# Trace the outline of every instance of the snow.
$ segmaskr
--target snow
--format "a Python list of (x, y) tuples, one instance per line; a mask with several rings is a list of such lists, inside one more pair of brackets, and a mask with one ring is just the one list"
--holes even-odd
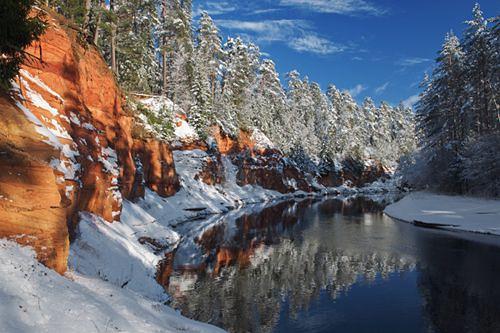
[(70, 112), (70, 118), (71, 122), (79, 126), (81, 125), (81, 123), (79, 119), (75, 113), (74, 112)]
[(27, 81), (20, 77), (20, 80), (25, 90), (25, 93), (27, 97), (31, 102), (35, 106), (50, 112), (53, 116), (55, 116), (59, 114), (58, 110), (54, 108), (37, 92), (31, 89), (30, 86)]
[(233, 165), (227, 156), (222, 157), (226, 181), (222, 184), (213, 186), (205, 184), (200, 179), (195, 179), (195, 175), (202, 171), (203, 162), (208, 157), (207, 153), (201, 150), (194, 150), (190, 151), (174, 151), (174, 161), (182, 188), (173, 197), (162, 198), (150, 190), (146, 190), (145, 198), (137, 203), (164, 225), (174, 225), (180, 222), (204, 216), (223, 213), (246, 204), (266, 202), (288, 197), (293, 197), (293, 193), (285, 195), (278, 192), (264, 189), (259, 186), (248, 185), (241, 187), (236, 184), (237, 167)]
[(99, 278), (83, 275), (77, 272), (70, 272), (62, 276), (38, 263), (33, 250), (29, 248), (24, 248), (13, 242), (0, 239), (0, 331), (8, 333), (69, 332), (135, 332), (139, 333), (160, 332), (222, 332), (221, 330), (209, 325), (187, 319), (159, 301), (145, 297), (127, 288), (122, 288)]
[(156, 113), (159, 113), (165, 108), (172, 110), (175, 106), (173, 102), (169, 99), (164, 97), (165, 96), (154, 96), (156, 97), (151, 97), (140, 101), (143, 105), (147, 107), (152, 111)]
[(388, 206), (384, 212), (389, 216), (397, 219), (416, 224), (429, 227), (434, 227), (454, 231), (463, 231), (496, 235), (500, 236), (500, 200), (494, 200), (457, 196), (442, 195), (425, 192), (416, 192), (408, 195), (398, 202)]
[[(137, 233), (147, 234), (151, 237), (155, 237), (152, 231), (146, 227), (151, 224), (150, 218), (146, 213), (128, 212), (122, 223), (108, 223), (98, 216), (85, 212), (80, 214), (80, 221), (78, 227), (78, 237), (71, 246), (71, 253), (69, 259), (69, 266), (83, 275), (100, 278), (118, 286), (124, 286), (128, 289), (150, 298), (165, 302), (166, 296), (163, 289), (155, 280), (156, 268), (161, 259), (161, 255), (156, 255), (144, 245), (139, 243)], [(179, 239), (175, 233), (168, 234), (164, 232), (160, 235), (166, 237), (165, 241), (169, 244)], [(144, 226), (139, 225), (141, 215), (147, 219)], [(125, 211), (130, 207), (125, 206)]]
[(198, 136), (195, 130), (188, 122), (183, 119), (177, 114), (174, 116), (175, 128), (174, 134), (176, 138), (183, 141), (188, 140), (194, 140), (198, 139)]
[(106, 172), (111, 174), (116, 177), (118, 177), (120, 173), (120, 169), (118, 163), (118, 158), (115, 150), (109, 147), (105, 147), (107, 148), (101, 148), (101, 153), (98, 159), (102, 164)]
[(257, 129), (252, 130), (251, 140), (255, 143), (255, 148), (259, 150), (270, 149), (274, 149), (275, 147), (273, 143), (271, 141), (264, 133)]
[(95, 131), (96, 129), (92, 124), (88, 123), (85, 123), (81, 126), (84, 128), (91, 131)]
[(20, 72), (24, 77), (44, 90), (59, 100), (59, 101), (64, 102), (64, 100), (59, 94), (54, 91), (49, 87), (42, 81), (37, 77), (32, 76), (29, 72), (21, 68)]
[[(63, 173), (66, 179), (75, 179), (77, 173), (81, 166), (76, 161), (76, 157), (80, 155), (77, 150), (73, 148), (68, 144), (63, 144), (60, 139), (61, 138), (71, 140), (71, 136), (54, 118), (45, 122), (50, 123), (54, 128), (50, 128), (43, 122), (27, 107), (21, 102), (25, 99), (21, 94), (21, 90), (18, 84), (12, 81), (14, 90), (16, 91), (21, 101), (16, 100), (15, 103), (18, 108), (24, 113), (27, 119), (35, 125), (35, 131), (47, 139), (42, 141), (59, 150), (66, 159), (65, 161), (53, 158), (50, 163), (51, 167)], [(58, 111), (50, 106), (50, 104), (44, 100), (42, 96), (30, 89), (29, 84), (22, 78), (20, 79), (27, 96), (32, 104), (43, 109), (50, 111), (53, 115), (57, 115)]]

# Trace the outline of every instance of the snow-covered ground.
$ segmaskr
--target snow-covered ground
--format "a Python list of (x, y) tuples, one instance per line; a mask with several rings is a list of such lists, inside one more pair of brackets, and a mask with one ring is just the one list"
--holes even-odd
[(387, 206), (384, 212), (391, 217), (408, 222), (423, 226), (440, 228), (453, 231), (463, 231), (495, 235), (500, 236), (500, 200), (492, 200), (476, 198), (456, 196), (441, 195), (424, 192), (416, 192), (408, 195), (401, 200), (391, 205)]
[(222, 156), (226, 181), (221, 184), (213, 186), (206, 184), (199, 179), (195, 179), (195, 175), (199, 174), (202, 170), (203, 162), (208, 156), (206, 152), (199, 150), (190, 151), (174, 151), (174, 160), (182, 188), (176, 195), (168, 198), (160, 198), (154, 192), (147, 190), (145, 198), (137, 204), (164, 225), (173, 225), (183, 221), (204, 216), (223, 213), (248, 204), (271, 201), (291, 197), (295, 194), (282, 194), (276, 191), (266, 190), (259, 186), (246, 185), (241, 187), (236, 184), (237, 167), (233, 165), (228, 157)]
[(161, 302), (150, 299), (130, 290), (105, 281), (99, 278), (86, 276), (79, 273), (71, 272), (64, 277), (38, 263), (31, 248), (23, 248), (11, 241), (0, 240), (0, 332), (24, 333), (57, 332), (126, 332), (143, 333), (160, 332), (223, 332), (212, 326), (190, 320), (185, 318)]

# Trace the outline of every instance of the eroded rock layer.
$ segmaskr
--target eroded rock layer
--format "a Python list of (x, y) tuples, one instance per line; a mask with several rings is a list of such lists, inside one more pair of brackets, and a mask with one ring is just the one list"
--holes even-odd
[(123, 198), (136, 199), (144, 194), (143, 186), (147, 186), (162, 196), (172, 195), (179, 189), (179, 185), (169, 145), (162, 142), (132, 137), (134, 118), (125, 108), (125, 98), (108, 67), (96, 49), (78, 42), (78, 32), (61, 18), (47, 17), (48, 27), (41, 39), (25, 51), (41, 59), (24, 66), (14, 84), (11, 96), (0, 96), (1, 119), (0, 148), (0, 237), (15, 237), (19, 242), (32, 244), (42, 262), (60, 272), (65, 272), (69, 243), (68, 234), (73, 234), (78, 221), (77, 212), (86, 211), (99, 215), (109, 222), (120, 220), (121, 207)]

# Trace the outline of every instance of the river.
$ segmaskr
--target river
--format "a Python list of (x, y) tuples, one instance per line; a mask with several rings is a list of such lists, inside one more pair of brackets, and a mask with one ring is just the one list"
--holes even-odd
[(221, 327), (231, 332), (446, 332), (500, 332), (500, 247), (463, 239), (442, 231), (424, 229), (393, 220), (382, 214), (385, 203), (361, 197), (347, 199), (308, 200), (283, 202), (269, 206), (260, 205), (203, 221), (196, 221), (179, 226), (178, 230), (186, 235), (169, 263), (171, 274), (167, 284), (172, 298), (171, 306), (181, 311), (185, 316)]

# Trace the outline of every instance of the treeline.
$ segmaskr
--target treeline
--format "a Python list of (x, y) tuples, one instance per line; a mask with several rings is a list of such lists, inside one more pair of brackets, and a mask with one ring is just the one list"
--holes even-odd
[(192, 23), (192, 1), (172, 0), (110, 0), (108, 5), (102, 0), (47, 0), (49, 5), (81, 25), (84, 39), (97, 45), (124, 88), (130, 92), (163, 94), (185, 110), (191, 122), (201, 135), (206, 135), (209, 125), (220, 124), (227, 132), (236, 134), (239, 128), (248, 129), (257, 128), (261, 130), (289, 156), (313, 169), (319, 166), (331, 165), (347, 157), (363, 160), (374, 158), (388, 163), (396, 161), (401, 156), (413, 150), (414, 143), (413, 114), (411, 110), (402, 106), (392, 107), (386, 103), (376, 106), (371, 99), (366, 99), (363, 105), (357, 105), (349, 93), (340, 91), (332, 85), (325, 94), (318, 84), (300, 76), (296, 71), (287, 74), (287, 87), (283, 87), (273, 61), (263, 58), (256, 44), (242, 42), (241, 38), (229, 38), (223, 43), (218, 29), (210, 16), (206, 13), (201, 14), (196, 24)]
[(436, 62), (436, 66), (431, 76), (426, 78), (423, 83), (424, 90), (416, 107), (417, 131), (419, 135), (419, 151), (405, 168), (406, 182), (417, 187), (427, 187), (444, 191), (500, 196), (500, 60), (499, 17), (485, 19), (479, 6), (475, 5), (472, 19), (466, 22), (467, 26), (461, 40), (451, 32), (447, 35)]

